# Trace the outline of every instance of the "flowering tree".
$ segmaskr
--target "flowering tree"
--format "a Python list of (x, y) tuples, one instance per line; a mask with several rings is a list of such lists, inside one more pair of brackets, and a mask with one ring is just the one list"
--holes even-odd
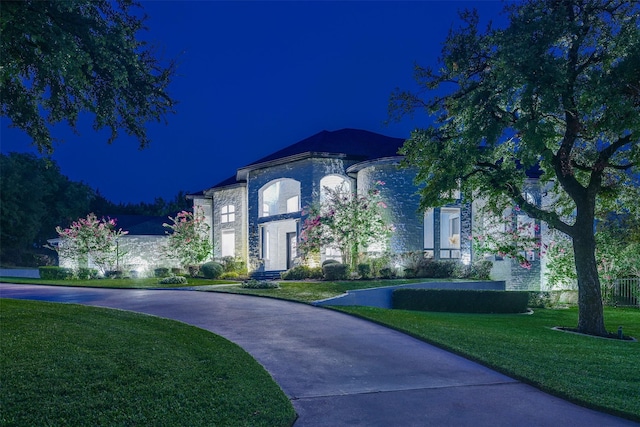
[(518, 206), (507, 209), (500, 215), (487, 208), (481, 208), (478, 217), (483, 219), (483, 223), (475, 229), (471, 237), (477, 254), (489, 254), (512, 258), (518, 262), (520, 266), (526, 269), (530, 269), (532, 265), (530, 259), (534, 256), (539, 256), (541, 244), (539, 235), (540, 227), (534, 220), (522, 214)]
[(308, 217), (304, 222), (300, 237), (299, 248), (305, 253), (317, 253), (322, 247), (333, 246), (341, 251), (344, 262), (355, 268), (360, 254), (366, 252), (371, 246), (378, 245), (382, 247), (386, 244), (394, 228), (385, 221), (383, 211), (387, 206), (381, 199), (378, 187), (385, 184), (379, 180), (374, 187), (365, 194), (361, 195), (354, 194), (341, 187), (334, 189), (326, 187), (327, 196), (325, 201), (309, 208)]
[(86, 218), (81, 218), (71, 224), (69, 228), (55, 227), (61, 241), (56, 249), (60, 256), (67, 257), (76, 260), (78, 268), (87, 267), (90, 259), (103, 274), (108, 270), (112, 269), (117, 262), (119, 255), (117, 251), (117, 239), (129, 232), (116, 229), (116, 219), (98, 219), (94, 213), (89, 213)]
[(167, 228), (168, 242), (164, 250), (166, 255), (172, 258), (178, 259), (184, 267), (194, 264), (198, 264), (212, 257), (212, 250), (213, 248), (209, 236), (210, 226), (206, 223), (204, 214), (201, 208), (197, 208), (195, 213), (184, 211), (179, 212), (175, 218), (169, 216), (172, 224), (163, 223), (163, 226)]

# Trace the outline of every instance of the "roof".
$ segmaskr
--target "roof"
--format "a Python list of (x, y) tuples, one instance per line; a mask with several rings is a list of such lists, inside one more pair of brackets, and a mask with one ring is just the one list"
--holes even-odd
[(324, 153), (343, 154), (349, 157), (353, 157), (363, 160), (370, 160), (378, 158), (396, 156), (406, 139), (390, 137), (364, 130), (346, 128), (336, 131), (322, 131), (312, 136), (284, 148), (258, 160), (246, 166), (248, 167), (305, 153)]
[(116, 228), (120, 228), (125, 231), (128, 231), (128, 235), (165, 235), (168, 230), (162, 225), (169, 222), (168, 217), (164, 216), (125, 215), (115, 215), (110, 217), (116, 219)]

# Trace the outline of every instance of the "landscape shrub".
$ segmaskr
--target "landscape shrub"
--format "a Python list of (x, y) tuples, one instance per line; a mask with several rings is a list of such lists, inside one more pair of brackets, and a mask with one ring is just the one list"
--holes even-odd
[(326, 259), (326, 260), (322, 262), (322, 267), (329, 264), (340, 264), (340, 261), (333, 259)]
[(181, 268), (177, 268), (175, 267), (170, 269), (171, 275), (178, 276), (178, 275), (182, 275), (184, 274), (184, 270)]
[(279, 288), (279, 283), (272, 281), (263, 280), (249, 279), (251, 280), (244, 281), (241, 285), (242, 288), (251, 289), (272, 289)]
[(39, 269), (40, 278), (48, 280), (67, 280), (73, 278), (73, 270), (69, 268), (62, 267), (56, 266), (40, 266)]
[(109, 271), (105, 271), (104, 276), (105, 278), (114, 279), (121, 279), (126, 277), (125, 273), (121, 270), (107, 270)]
[(235, 272), (239, 275), (246, 274), (247, 270), (245, 264), (245, 262), (239, 259), (230, 256), (226, 256), (221, 258), (218, 262), (223, 266), (223, 272)]
[(97, 279), (99, 273), (97, 269), (86, 268), (82, 267), (84, 268), (78, 268), (75, 274), (75, 277), (80, 280)]
[(154, 276), (158, 278), (161, 278), (170, 276), (170, 269), (168, 268), (163, 267), (159, 267), (154, 269)]
[(231, 271), (229, 272), (223, 272), (220, 276), (219, 278), (222, 279), (229, 279), (233, 280), (238, 279), (240, 275), (236, 272), (235, 271)]
[(198, 277), (198, 276), (200, 273), (200, 265), (188, 265), (187, 268), (189, 276), (193, 278)]
[(214, 261), (210, 261), (205, 263), (200, 267), (200, 271), (205, 278), (210, 279), (216, 279), (220, 277), (224, 271), (223, 266), (219, 263)]
[(429, 258), (425, 258), (423, 262), (421, 262), (416, 277), (435, 278), (451, 278), (458, 262), (459, 261), (443, 260), (437, 260)]
[(159, 279), (158, 283), (161, 284), (186, 284), (188, 283), (187, 279), (183, 276), (177, 276), (173, 275), (175, 276), (170, 276)]
[(322, 268), (318, 267), (312, 268), (305, 265), (299, 265), (301, 266), (296, 266), (280, 274), (283, 280), (295, 280), (316, 279), (320, 279), (323, 277)]
[(363, 279), (367, 279), (371, 278), (371, 265), (366, 263), (359, 263), (357, 267), (358, 271), (358, 275)]
[(393, 291), (392, 298), (394, 309), (443, 312), (474, 313), (521, 313), (526, 312), (530, 292), (474, 290), (414, 289), (398, 289)]
[(324, 279), (329, 281), (342, 280), (348, 280), (350, 273), (348, 265), (335, 262), (325, 264), (322, 268)]
[(381, 269), (380, 268), (379, 276), (384, 279), (392, 279), (397, 277), (397, 273), (395, 269), (390, 267), (386, 267)]

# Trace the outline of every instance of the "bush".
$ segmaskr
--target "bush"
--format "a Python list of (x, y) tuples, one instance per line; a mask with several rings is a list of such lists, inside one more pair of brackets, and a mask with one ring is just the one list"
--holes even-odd
[(349, 266), (341, 263), (334, 262), (323, 265), (322, 269), (325, 280), (331, 281), (338, 280), (348, 280), (350, 272), (349, 270)]
[(161, 284), (187, 284), (188, 282), (186, 278), (182, 276), (170, 276), (163, 278), (159, 279), (158, 283)]
[(73, 278), (73, 270), (68, 268), (55, 266), (43, 266), (39, 268), (40, 278), (50, 280), (67, 280)]
[(210, 279), (216, 279), (220, 277), (224, 271), (223, 266), (219, 263), (214, 261), (210, 261), (200, 266), (200, 271), (205, 278)]
[(317, 267), (315, 268), (311, 268), (307, 266), (301, 265), (292, 268), (280, 274), (283, 280), (293, 280), (316, 279), (320, 279), (323, 277), (322, 268)]
[(198, 277), (198, 276), (200, 273), (200, 266), (198, 265), (188, 265), (187, 268), (189, 276), (193, 278)]
[(219, 262), (222, 266), (225, 273), (231, 272), (235, 272), (239, 274), (246, 274), (247, 270), (244, 262), (239, 259), (229, 256), (227, 256), (220, 259)]
[(250, 279), (252, 280), (244, 281), (241, 285), (242, 288), (253, 289), (272, 289), (279, 288), (279, 283), (272, 281), (260, 280)]
[(379, 274), (381, 278), (386, 279), (392, 279), (396, 277), (397, 276), (396, 271), (394, 268), (388, 267), (387, 267), (380, 269), (380, 270)]
[(93, 279), (97, 279), (98, 277), (98, 270), (89, 268), (78, 268), (75, 275), (77, 279), (82, 280)]
[(445, 312), (472, 313), (521, 313), (526, 312), (530, 292), (501, 291), (471, 290), (414, 289), (398, 289), (393, 291), (392, 297), (394, 309)]
[(361, 279), (367, 279), (371, 278), (371, 264), (362, 263), (357, 265), (358, 273)]
[(229, 279), (234, 280), (239, 278), (239, 274), (238, 273), (234, 271), (229, 271), (231, 272), (223, 272), (220, 276), (219, 278), (222, 279)]
[(171, 275), (175, 276), (182, 275), (184, 273), (183, 269), (174, 267), (170, 269), (171, 273)]
[(445, 260), (425, 259), (423, 263), (421, 263), (418, 271), (417, 272), (417, 277), (436, 278), (448, 278), (452, 277), (458, 261)]
[(341, 263), (337, 260), (333, 259), (326, 259), (326, 260), (322, 262), (322, 267), (329, 264), (339, 264)]
[(105, 271), (104, 276), (105, 278), (114, 279), (121, 279), (125, 277), (124, 271), (120, 270), (108, 270), (110, 271)]
[(154, 269), (154, 276), (158, 278), (161, 278), (170, 276), (169, 272), (170, 272), (169, 268), (161, 267)]

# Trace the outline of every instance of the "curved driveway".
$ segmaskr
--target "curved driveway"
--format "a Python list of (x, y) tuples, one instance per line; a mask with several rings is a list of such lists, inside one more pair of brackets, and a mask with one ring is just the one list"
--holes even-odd
[(482, 366), (390, 329), (334, 311), (302, 304), (238, 295), (179, 290), (124, 290), (0, 284), (0, 297), (66, 302), (136, 311), (182, 321), (221, 335), (241, 346), (265, 367), (291, 400), (299, 416), (294, 426), (610, 426), (639, 425), (633, 422), (583, 408), (552, 396)]

